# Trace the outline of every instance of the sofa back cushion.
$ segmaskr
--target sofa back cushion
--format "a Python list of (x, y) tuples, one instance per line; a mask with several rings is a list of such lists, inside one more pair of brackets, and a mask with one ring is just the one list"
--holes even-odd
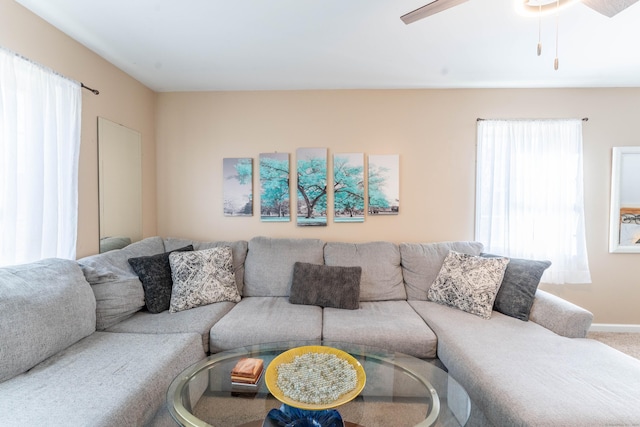
[(389, 242), (349, 243), (332, 242), (325, 245), (325, 264), (332, 266), (358, 266), (362, 268), (360, 287), (360, 301), (406, 300), (407, 296), (403, 282), (400, 251), (396, 244)]
[[(128, 261), (129, 258), (154, 255), (165, 252), (162, 238), (157, 237), (150, 237), (134, 243), (122, 249), (118, 249), (103, 253), (86, 257), (78, 260), (83, 270), (92, 269), (109, 272), (120, 278), (131, 277), (138, 277)], [(88, 275), (87, 280), (91, 280)]]
[(451, 250), (472, 255), (479, 255), (483, 249), (482, 243), (476, 242), (458, 241), (460, 242), (416, 243), (402, 243), (399, 245), (401, 257), (402, 269), (408, 300), (428, 300), (427, 295), (430, 287), (438, 275), (445, 259)]
[(49, 357), (61, 351), (95, 331), (96, 319), (96, 303), (93, 293), (80, 268), (75, 261), (58, 259), (48, 259), (28, 264), (0, 269), (0, 324), (2, 324), (2, 342), (0, 346), (0, 383), (24, 372)]
[(95, 296), (97, 305), (96, 310), (96, 329), (103, 330), (110, 327), (131, 316), (141, 309), (145, 304), (143, 288), (138, 276), (129, 263), (127, 259), (164, 253), (164, 244), (162, 238), (155, 236), (134, 243), (122, 249), (113, 250), (108, 252), (83, 258), (78, 261), (87, 279), (92, 286)]
[(323, 241), (315, 239), (279, 239), (263, 237), (255, 237), (248, 242), (248, 250), (245, 265), (243, 296), (278, 297), (284, 297), (289, 296), (293, 275), (293, 267), (296, 262), (302, 262), (314, 264), (324, 264), (323, 249), (325, 245)]
[(243, 240), (233, 241), (215, 241), (205, 242), (175, 238), (166, 238), (164, 241), (165, 251), (170, 251), (189, 245), (193, 245), (194, 250), (198, 251), (199, 250), (210, 249), (216, 247), (223, 247), (227, 246), (232, 248), (233, 265), (237, 288), (240, 295), (243, 295), (244, 277), (245, 266), (244, 266), (247, 253), (248, 242)]

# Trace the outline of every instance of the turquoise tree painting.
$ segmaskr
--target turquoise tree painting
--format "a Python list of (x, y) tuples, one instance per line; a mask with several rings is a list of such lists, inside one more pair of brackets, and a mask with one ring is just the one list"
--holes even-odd
[(368, 183), (368, 210), (370, 215), (397, 215), (399, 211), (399, 155), (370, 155), (368, 168), (369, 172)]
[(298, 226), (327, 226), (327, 148), (302, 148), (297, 150), (297, 222)]
[(333, 166), (334, 182), (333, 188), (334, 194), (334, 222), (364, 222), (364, 153), (352, 153), (350, 154), (335, 154)]
[(289, 153), (264, 153), (259, 155), (259, 169), (261, 190), (260, 211), (261, 221), (268, 222), (286, 222), (290, 221), (290, 186)]
[(252, 185), (253, 169), (252, 158), (223, 158), (223, 199), (224, 197), (223, 210), (225, 216), (252, 216), (253, 212), (253, 189)]

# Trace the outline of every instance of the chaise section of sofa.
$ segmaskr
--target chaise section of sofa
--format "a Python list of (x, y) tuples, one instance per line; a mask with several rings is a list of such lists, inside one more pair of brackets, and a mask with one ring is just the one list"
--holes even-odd
[(640, 396), (637, 392), (640, 382), (640, 362), (593, 340), (584, 339), (593, 317), (591, 313), (569, 302), (540, 290), (536, 291), (527, 320), (509, 316), (494, 310), (488, 320), (455, 308), (435, 303), (428, 300), (429, 289), (438, 275), (444, 260), (450, 250), (480, 256), (483, 246), (477, 242), (442, 242), (421, 244), (406, 243), (400, 245), (404, 277), (411, 306), (435, 332), (438, 340), (437, 355), (449, 372), (468, 392), (472, 402), (472, 411), (468, 426), (575, 426), (640, 425)]
[(413, 307), (435, 331), (438, 337), (438, 355), (451, 374), (468, 392), (472, 401), (472, 414), (470, 425), (515, 426), (568, 426), (638, 425), (640, 421), (640, 361), (592, 340), (566, 337), (558, 334), (533, 321), (525, 322), (494, 311), (491, 318), (487, 320), (465, 312), (428, 301), (410, 301)]
[(156, 413), (164, 408), (167, 389), (172, 380), (184, 369), (204, 357), (200, 336), (196, 334), (120, 334), (104, 332), (96, 332), (71, 346), (55, 354), (38, 365), (6, 382), (0, 383), (0, 425), (105, 426), (142, 426), (154, 418)]
[(62, 351), (95, 331), (95, 300), (82, 272), (75, 262), (66, 260), (46, 259), (33, 263), (0, 269), (0, 323), (2, 327), (2, 342), (0, 346), (0, 381), (6, 381), (32, 368), (46, 359)]
[(3, 341), (0, 349), (0, 425), (67, 425), (88, 426), (143, 425), (163, 411), (166, 390), (175, 376), (188, 366), (204, 357), (200, 336), (196, 334), (123, 334), (96, 332), (96, 302), (91, 288), (78, 264), (70, 260), (52, 259), (14, 267), (0, 268), (0, 321)]

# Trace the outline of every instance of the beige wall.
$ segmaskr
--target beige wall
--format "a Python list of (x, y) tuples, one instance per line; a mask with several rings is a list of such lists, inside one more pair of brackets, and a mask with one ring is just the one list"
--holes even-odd
[[(584, 130), (586, 216), (592, 284), (542, 287), (593, 311), (596, 323), (640, 324), (640, 280), (638, 276), (639, 254), (608, 254), (608, 216), (610, 189), (611, 146), (640, 145), (640, 123), (636, 115), (640, 108), (640, 89), (579, 89), (575, 90), (447, 90), (165, 93), (158, 95), (157, 135), (158, 177), (158, 230), (161, 235), (202, 239), (248, 239), (257, 235), (277, 237), (305, 237), (356, 242), (380, 240), (423, 242), (474, 238), (474, 219), (476, 118), (543, 118), (588, 117)], [(340, 152), (363, 152), (367, 154), (400, 154), (401, 178), (401, 214), (396, 217), (367, 217), (363, 224), (335, 224), (330, 219), (327, 227), (298, 228), (294, 223), (261, 223), (257, 214), (250, 218), (223, 217), (221, 160), (225, 157), (252, 157), (254, 161), (254, 211), (258, 213), (259, 193), (257, 158), (260, 152), (289, 152), (293, 161), (298, 147), (328, 147), (330, 155)]]
[[(143, 144), (143, 234), (211, 239), (248, 239), (256, 235), (279, 237), (308, 237), (355, 242), (377, 240), (422, 242), (473, 238), (475, 118), (590, 117), (584, 128), (588, 245), (593, 284), (542, 287), (593, 311), (597, 323), (640, 324), (638, 264), (639, 254), (608, 254), (607, 245), (611, 150), (613, 146), (640, 145), (639, 129), (640, 89), (540, 90), (453, 90), (167, 93), (158, 95), (11, 0), (0, 0), (0, 44), (101, 91), (99, 97), (84, 91), (80, 165), (78, 257), (98, 252), (97, 116), (101, 116), (141, 132)], [(262, 224), (257, 215), (250, 218), (231, 218), (222, 216), (221, 171), (223, 157), (253, 157), (262, 152), (279, 151), (293, 153), (300, 147), (328, 147), (330, 154), (341, 152), (363, 152), (367, 154), (401, 154), (401, 214), (396, 217), (373, 217), (360, 224), (330, 224), (321, 228), (297, 228), (294, 223)], [(257, 166), (253, 185), (258, 193)]]
[(156, 184), (155, 141), (155, 112), (156, 94), (123, 72), (39, 18), (12, 0), (0, 0), (0, 45), (48, 67), (68, 77), (100, 90), (100, 95), (96, 96), (87, 91), (83, 91), (82, 127), (79, 178), (79, 212), (77, 257), (98, 253), (99, 226), (98, 221), (97, 117), (101, 116), (139, 131), (142, 136), (143, 184), (143, 236), (156, 235)]

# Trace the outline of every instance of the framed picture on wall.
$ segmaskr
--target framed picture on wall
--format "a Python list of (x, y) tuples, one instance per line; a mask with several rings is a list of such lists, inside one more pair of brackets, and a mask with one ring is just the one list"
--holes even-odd
[(610, 215), (610, 236), (609, 251), (613, 253), (640, 253), (640, 185), (640, 147), (614, 147), (612, 151), (612, 169)]
[(620, 208), (620, 237), (619, 242), (620, 246), (631, 246), (640, 247), (640, 208)]
[(223, 158), (223, 210), (225, 216), (253, 216), (253, 167), (252, 158)]
[(266, 222), (290, 222), (290, 174), (289, 153), (263, 153), (259, 155), (260, 193), (260, 213), (261, 221)]

